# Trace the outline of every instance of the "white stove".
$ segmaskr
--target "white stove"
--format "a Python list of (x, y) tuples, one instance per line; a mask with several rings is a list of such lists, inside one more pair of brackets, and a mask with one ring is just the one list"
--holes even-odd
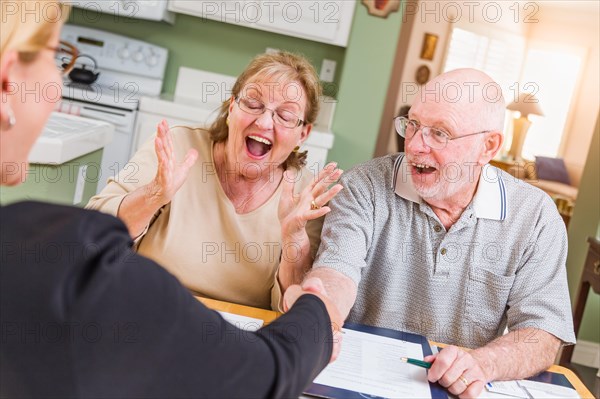
[(63, 84), (62, 103), (58, 104), (55, 111), (108, 122), (115, 126), (114, 140), (104, 148), (101, 167), (101, 176), (98, 186), (98, 192), (102, 190), (106, 184), (107, 179), (120, 171), (128, 161), (132, 152), (134, 126), (141, 95), (158, 96), (161, 90), (169, 52), (163, 48), (146, 42), (99, 30), (65, 24), (61, 33), (61, 39), (74, 44), (83, 56), (77, 59), (76, 67), (85, 67), (99, 73), (98, 79), (90, 85), (72, 82), (68, 77)]
[(113, 87), (100, 85), (96, 83), (89, 85), (71, 82), (67, 77), (63, 82), (62, 95), (63, 99), (67, 99), (103, 106), (111, 107), (128, 110), (136, 110), (139, 106), (140, 95), (139, 91), (131, 91), (127, 89), (132, 87), (125, 87), (115, 86)]

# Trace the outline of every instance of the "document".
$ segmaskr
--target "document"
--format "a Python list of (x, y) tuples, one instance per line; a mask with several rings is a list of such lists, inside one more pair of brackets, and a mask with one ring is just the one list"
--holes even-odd
[(529, 393), (530, 397), (535, 399), (548, 398), (575, 398), (579, 399), (580, 397), (575, 389), (553, 384), (524, 380), (518, 381), (519, 385)]
[(575, 389), (555, 384), (526, 380), (520, 380), (516, 381), (501, 381), (488, 383), (485, 390), (479, 396), (480, 399), (513, 399), (517, 398), (532, 399), (563, 398), (569, 398), (578, 399), (580, 397)]
[(261, 328), (264, 323), (262, 319), (258, 319), (226, 312), (219, 311), (222, 317), (228, 322), (240, 329), (248, 331), (256, 331)]
[(411, 364), (401, 362), (401, 357), (409, 357), (423, 360), (423, 352), (421, 344), (381, 336), (348, 329), (343, 329), (344, 334), (341, 352), (337, 360), (328, 366), (317, 376), (314, 383), (352, 391), (384, 398), (405, 398), (410, 397), (431, 398), (431, 393), (425, 369)]

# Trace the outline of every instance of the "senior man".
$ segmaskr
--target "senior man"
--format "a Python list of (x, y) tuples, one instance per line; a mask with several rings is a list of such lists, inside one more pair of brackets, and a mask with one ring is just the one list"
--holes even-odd
[[(487, 381), (528, 377), (547, 368), (552, 364), (561, 345), (574, 343), (574, 338), (565, 267), (567, 244), (565, 227), (551, 199), (540, 190), (487, 164), (502, 146), (505, 105), (499, 86), (486, 74), (472, 69), (460, 69), (440, 75), (423, 87), (406, 118), (395, 118), (396, 130), (406, 139), (405, 152), (368, 161), (345, 173), (341, 183), (345, 188), (330, 204), (332, 210), (325, 222), (320, 249), (309, 277), (321, 277), (327, 290), (349, 321), (423, 334), (436, 341), (452, 344), (435, 357), (425, 359), (434, 362), (428, 374), (430, 382), (438, 381), (452, 393), (465, 397), (478, 396)], [(456, 346), (474, 349), (468, 352)]]

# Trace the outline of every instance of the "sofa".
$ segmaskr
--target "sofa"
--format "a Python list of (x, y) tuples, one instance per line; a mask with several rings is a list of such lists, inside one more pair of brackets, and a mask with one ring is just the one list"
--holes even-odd
[(509, 167), (507, 171), (515, 177), (522, 179), (546, 192), (554, 199), (565, 199), (571, 202), (575, 202), (578, 193), (578, 189), (583, 169), (583, 166), (578, 165), (566, 162), (560, 158), (536, 157), (536, 161), (524, 161)]

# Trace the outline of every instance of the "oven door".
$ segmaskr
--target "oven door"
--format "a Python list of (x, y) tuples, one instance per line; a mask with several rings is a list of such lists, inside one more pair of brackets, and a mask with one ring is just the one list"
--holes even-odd
[(98, 184), (97, 192), (100, 192), (106, 185), (107, 179), (115, 175), (122, 170), (125, 165), (129, 160), (132, 146), (133, 133), (137, 111), (117, 108), (74, 100), (64, 99), (63, 100), (57, 111), (103, 121), (108, 122), (114, 125), (115, 129), (112, 142), (106, 145), (103, 152), (101, 166), (101, 174)]

